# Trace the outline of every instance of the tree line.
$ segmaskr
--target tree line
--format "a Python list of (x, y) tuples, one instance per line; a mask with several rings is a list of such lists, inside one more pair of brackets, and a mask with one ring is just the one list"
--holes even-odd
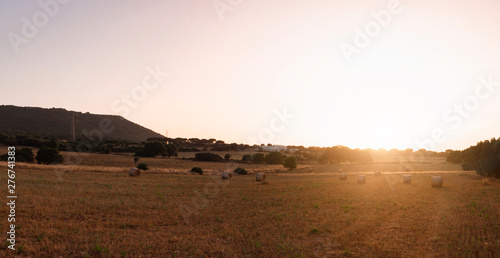
[(456, 163), (462, 163), (462, 169), (466, 171), (475, 170), (479, 175), (500, 177), (500, 138), (492, 138), (491, 140), (487, 140), (479, 142), (474, 146), (472, 146), (462, 151), (455, 151), (449, 152), (447, 159), (448, 161)]

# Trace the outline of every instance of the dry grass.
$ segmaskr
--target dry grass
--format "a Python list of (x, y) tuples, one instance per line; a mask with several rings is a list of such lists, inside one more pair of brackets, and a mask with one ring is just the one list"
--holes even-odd
[[(346, 181), (339, 180), (338, 174), (303, 175), (299, 174), (267, 174), (267, 184), (255, 183), (255, 175), (235, 176), (224, 185), (210, 176), (146, 173), (137, 178), (129, 177), (127, 171), (109, 171), (102, 173), (78, 170), (63, 174), (61, 179), (49, 170), (26, 168), (17, 170), (17, 190), (19, 196), (17, 210), (18, 256), (125, 256), (129, 257), (146, 256), (160, 257), (169, 256), (257, 256), (264, 257), (287, 256), (340, 256), (345, 255), (391, 257), (396, 256), (493, 256), (500, 253), (500, 180), (491, 179), (488, 186), (483, 185), (480, 177), (470, 174), (440, 174), (445, 180), (444, 188), (434, 189), (430, 187), (431, 174), (412, 174), (412, 184), (403, 184), (401, 175), (387, 174), (381, 176), (367, 175), (366, 184), (357, 184), (355, 175), (351, 173)], [(179, 206), (200, 208), (195, 214), (190, 215), (188, 224)], [(11, 257), (14, 253), (2, 246), (0, 257)], [(8, 229), (6, 218), (0, 220), (0, 228)], [(7, 205), (1, 205), (1, 214), (8, 214)], [(2, 187), (2, 195), (7, 196), (6, 187)], [(6, 183), (6, 173), (1, 173), (2, 180)], [(312, 169), (318, 171), (325, 168), (319, 166)]]

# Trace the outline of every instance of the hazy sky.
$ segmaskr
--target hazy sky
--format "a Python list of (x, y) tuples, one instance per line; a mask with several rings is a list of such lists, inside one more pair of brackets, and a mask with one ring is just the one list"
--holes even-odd
[(482, 140), (500, 136), (500, 86), (490, 82), (500, 81), (500, 1), (379, 1), (375, 0), (343, 1), (242, 0), (142, 1), (64, 1), (64, 5), (54, 0), (28, 1), (0, 1), (0, 77), (1, 103), (21, 106), (58, 107), (85, 112), (123, 115), (128, 119), (171, 137), (217, 138), (228, 142), (290, 144), (310, 146), (345, 145), (354, 148), (407, 148), (462, 149)]

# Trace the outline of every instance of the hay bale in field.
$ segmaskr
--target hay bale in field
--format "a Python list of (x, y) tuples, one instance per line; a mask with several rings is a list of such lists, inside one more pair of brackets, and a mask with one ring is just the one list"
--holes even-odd
[(358, 183), (365, 183), (366, 181), (366, 176), (364, 175), (358, 175), (357, 180)]
[(129, 176), (133, 177), (140, 176), (141, 172), (142, 171), (136, 168), (131, 168), (129, 171)]
[(374, 174), (376, 176), (380, 176), (381, 175), (381, 171), (375, 171)]
[(340, 180), (346, 180), (347, 178), (347, 174), (345, 173), (341, 173), (340, 176)]
[(343, 171), (343, 169), (339, 168), (338, 171), (340, 173), (344, 172)]
[(403, 183), (408, 184), (412, 183), (411, 182), (411, 175), (403, 175)]
[(224, 180), (228, 180), (232, 178), (232, 174), (229, 172), (223, 172), (222, 175), (222, 179)]
[(431, 186), (435, 188), (439, 188), (442, 187), (443, 183), (443, 178), (439, 176), (433, 176), (431, 180)]
[(256, 175), (256, 180), (257, 182), (261, 182), (265, 181), (266, 177), (266, 174), (264, 173), (259, 173), (257, 174)]

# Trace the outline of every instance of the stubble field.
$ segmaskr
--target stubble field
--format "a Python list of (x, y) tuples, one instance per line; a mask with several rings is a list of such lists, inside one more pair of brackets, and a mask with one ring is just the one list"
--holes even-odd
[[(217, 175), (172, 174), (164, 172), (146, 173), (136, 178), (129, 177), (125, 170), (68, 170), (59, 176), (51, 167), (27, 166), (17, 169), (16, 188), (18, 197), (16, 211), (17, 250), (13, 252), (4, 245), (0, 251), (0, 256), (48, 256), (81, 257), (107, 256), (111, 257), (212, 256), (262, 257), (283, 256), (376, 256), (383, 257), (406, 256), (493, 256), (500, 252), (500, 180), (490, 179), (490, 185), (484, 185), (480, 177), (470, 173), (448, 172), (413, 173), (411, 184), (402, 184), (402, 175), (385, 172), (378, 177), (368, 171), (346, 165), (342, 168), (349, 173), (346, 181), (339, 180), (336, 165), (311, 165), (306, 172), (268, 174), (265, 184), (255, 182), (255, 175), (235, 176), (229, 181), (221, 181)], [(431, 175), (443, 175), (444, 188), (430, 188)], [(8, 230), (7, 218), (8, 206), (2, 205), (1, 229)], [(366, 184), (356, 183), (356, 169), (368, 175)], [(2, 187), (2, 194), (7, 197), (7, 187)], [(6, 173), (2, 173), (2, 181), (7, 182)], [(376, 165), (370, 171), (380, 168)]]

